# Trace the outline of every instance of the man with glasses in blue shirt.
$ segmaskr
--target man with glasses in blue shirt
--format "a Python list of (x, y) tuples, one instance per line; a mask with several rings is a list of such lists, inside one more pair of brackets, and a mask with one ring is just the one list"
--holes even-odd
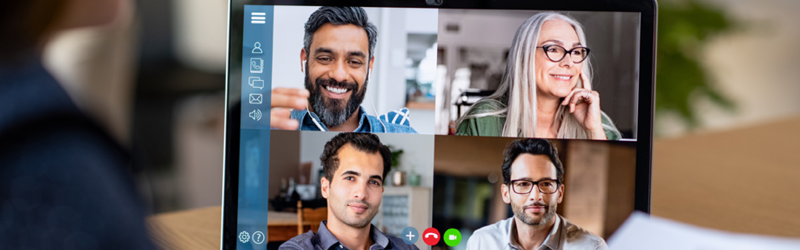
[(478, 229), (469, 239), (467, 246), (468, 250), (485, 249), (555, 250), (586, 249), (608, 249), (607, 245), (603, 239), (571, 223), (556, 213), (557, 205), (562, 202), (564, 193), (564, 168), (558, 157), (557, 150), (545, 139), (521, 139), (512, 142), (505, 151), (502, 169), (504, 183), (501, 188), (502, 196), (504, 202), (511, 205), (514, 216), (491, 225)]

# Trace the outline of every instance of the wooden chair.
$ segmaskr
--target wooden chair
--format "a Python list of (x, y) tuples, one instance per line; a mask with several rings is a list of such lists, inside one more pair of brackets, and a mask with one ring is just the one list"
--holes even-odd
[(316, 233), (322, 221), (327, 219), (327, 207), (315, 208), (303, 208), (302, 201), (297, 201), (297, 215), (298, 213), (297, 222), (297, 229), (298, 235), (304, 233), (304, 226), (309, 225), (311, 230)]

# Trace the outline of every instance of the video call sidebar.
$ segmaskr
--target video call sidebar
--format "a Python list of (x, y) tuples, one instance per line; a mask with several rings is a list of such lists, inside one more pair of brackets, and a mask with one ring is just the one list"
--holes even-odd
[(273, 26), (274, 10), (273, 6), (266, 6), (246, 5), (243, 26), (242, 67), (240, 129), (239, 170), (237, 222), (237, 249), (267, 249), (267, 215), (263, 211), (268, 211), (268, 202), (262, 195), (268, 193), (269, 167), (270, 115), (272, 68)]
[(244, 23), (242, 59), (242, 94), (241, 98), (242, 108), (242, 129), (269, 129), (269, 110), (272, 70), (272, 64), (273, 6), (245, 6), (246, 11)]

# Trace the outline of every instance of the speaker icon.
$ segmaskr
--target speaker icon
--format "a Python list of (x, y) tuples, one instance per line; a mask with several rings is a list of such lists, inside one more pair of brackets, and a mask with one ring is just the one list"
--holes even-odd
[(261, 113), (260, 109), (256, 109), (250, 112), (249, 113), (249, 117), (256, 121), (260, 121), (260, 120), (262, 117), (262, 111)]

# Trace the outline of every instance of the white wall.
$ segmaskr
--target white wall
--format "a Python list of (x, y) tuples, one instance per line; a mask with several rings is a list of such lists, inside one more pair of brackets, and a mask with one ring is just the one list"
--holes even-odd
[[(435, 133), (434, 126), (427, 126), (429, 124), (431, 125), (435, 124), (435, 110), (431, 109), (409, 109), (409, 118), (416, 131), (420, 134), (426, 134), (430, 135)], [(418, 126), (414, 124), (422, 124), (427, 125), (425, 126)]]
[(281, 87), (304, 88), (303, 83), (304, 75), (301, 71), (302, 69), (300, 57), (300, 52), (303, 47), (304, 25), (310, 14), (320, 7), (310, 6), (274, 6), (274, 13), (273, 40), (273, 54), (272, 65), (273, 69), (272, 80), (272, 88)]
[[(400, 166), (398, 169), (410, 173), (412, 165), (417, 173), (421, 175), (421, 187), (433, 187), (434, 135), (397, 134), (387, 133), (378, 133), (382, 143), (386, 145), (390, 145), (398, 149), (403, 149), (404, 152), (400, 160)], [(313, 162), (312, 169), (311, 180), (317, 180), (317, 173), (322, 167), (321, 162), (319, 158), (323, 151), (325, 143), (339, 133), (331, 132), (301, 131), (301, 162)]]
[(425, 9), (410, 8), (404, 9), (405, 19), (405, 25), (407, 33), (432, 34), (438, 34), (438, 23), (439, 13), (438, 9)]
[[(481, 39), (479, 38), (513, 37), (520, 25), (532, 16), (530, 11), (521, 11), (499, 10), (495, 11), (481, 10), (463, 10), (462, 12), (450, 11), (441, 13), (439, 17), (439, 28), (442, 32), (439, 33), (439, 47), (475, 47), (506, 48), (511, 46), (512, 39)], [(449, 24), (454, 24), (459, 26), (459, 31), (455, 33), (446, 31), (445, 27)]]

